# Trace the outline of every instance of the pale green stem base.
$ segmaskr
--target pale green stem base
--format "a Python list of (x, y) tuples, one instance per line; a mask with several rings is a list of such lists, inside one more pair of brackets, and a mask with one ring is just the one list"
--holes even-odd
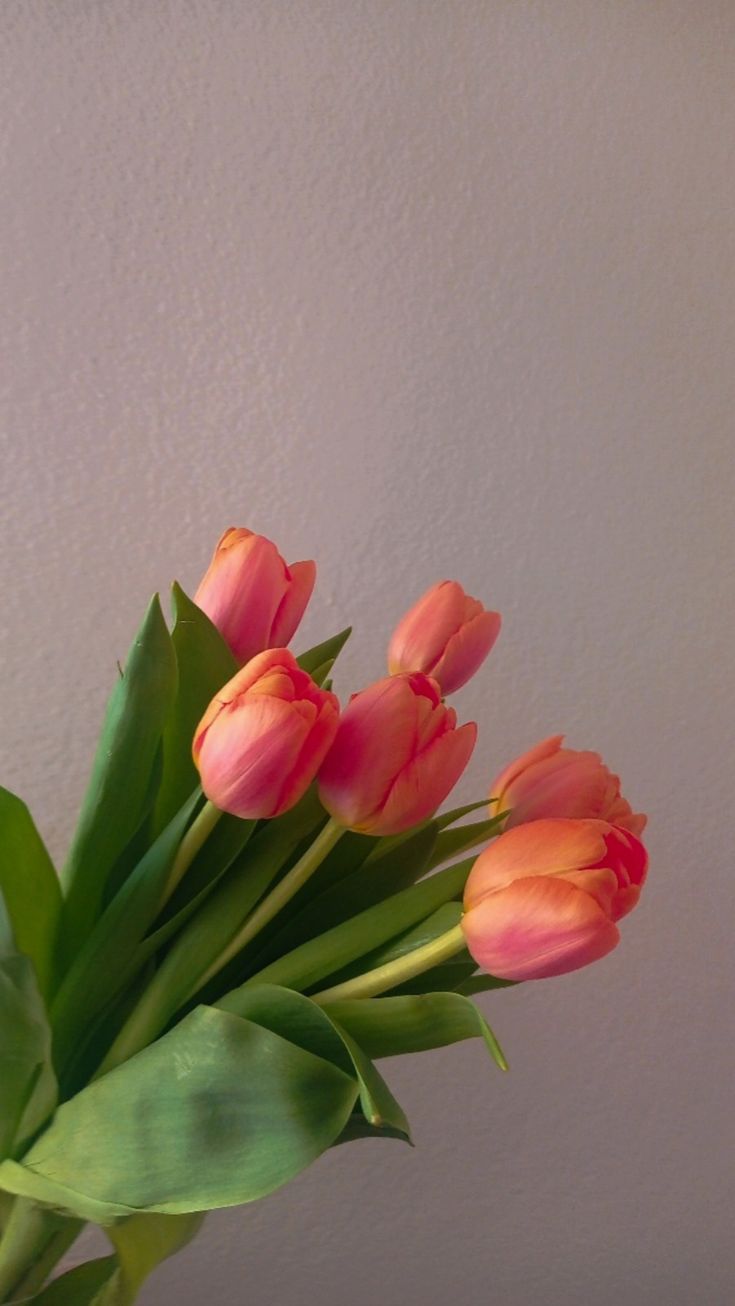
[(268, 924), (306, 882), (345, 832), (344, 827), (330, 819), (315, 840), (295, 865), (255, 909), (224, 950), (197, 981), (195, 987), (187, 997), (190, 997), (212, 978)]
[(208, 800), (201, 811), (183, 837), (170, 871), (162, 899), (162, 905), (169, 899), (196, 855), (204, 844), (223, 813)]
[(441, 936), (403, 956), (310, 997), (318, 1005), (355, 998), (368, 998), (385, 992), (444, 962), (465, 948), (465, 940), (461, 925), (458, 924)]

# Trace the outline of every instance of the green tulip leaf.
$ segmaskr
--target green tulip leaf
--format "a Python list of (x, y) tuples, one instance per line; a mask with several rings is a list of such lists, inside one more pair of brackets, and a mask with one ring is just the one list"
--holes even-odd
[(32, 1306), (117, 1306), (116, 1299), (108, 1295), (107, 1289), (112, 1285), (119, 1269), (117, 1258), (113, 1255), (97, 1258), (74, 1267), (56, 1279), (31, 1299)]
[(0, 1165), (0, 1187), (106, 1226), (123, 1216), (152, 1211), (165, 1214), (189, 1213), (254, 1201), (288, 1182), (326, 1149), (341, 1132), (353, 1110), (358, 1092), (357, 1080), (337, 1066), (257, 1024), (221, 1010), (200, 1006), (165, 1036), (61, 1105), (48, 1127), (19, 1162), (7, 1160)]
[(452, 857), (467, 851), (486, 841), (499, 832), (508, 814), (504, 812), (499, 815), (452, 829), (448, 829), (439, 833), (429, 865), (429, 869), (439, 866)]
[(171, 639), (156, 595), (151, 603), (110, 700), (73, 843), (62, 876), (66, 894), (59, 939), (64, 963), (71, 961), (99, 915), (109, 873), (149, 812), (153, 798), (150, 779), (155, 766), (164, 726), (175, 694), (177, 679), (176, 659)]
[(468, 997), (485, 992), (515, 986), (519, 981), (501, 979), (485, 974), (469, 975), (457, 988), (457, 992)]
[(459, 994), (438, 992), (412, 996), (348, 1000), (330, 1004), (325, 1008), (330, 1016), (352, 1035), (369, 1057), (379, 1058), (424, 1051), (475, 1037), (482, 1038), (495, 1062), (502, 1069), (507, 1069), (507, 1062), (495, 1036), (479, 1010), (465, 997)]
[(232, 678), (240, 666), (229, 647), (207, 615), (197, 606), (175, 581), (172, 587), (172, 605), (175, 625), (171, 637), (178, 670), (178, 688), (166, 719), (163, 734), (163, 775), (156, 802), (155, 815), (155, 831), (163, 829), (185, 801), (198, 782), (198, 774), (192, 758), (192, 743), (195, 730), (215, 694)]
[[(390, 941), (352, 961), (347, 967), (330, 977), (330, 987), (394, 961), (433, 941), (453, 928), (460, 922), (462, 915), (462, 904), (457, 901), (443, 904), (422, 921), (408, 930), (394, 937)], [(473, 961), (473, 971), (476, 965)]]
[(61, 902), (61, 893), (55, 870), (26, 805), (12, 793), (0, 787), (0, 954), (17, 950), (29, 956), (34, 964), (41, 992), (47, 996), (51, 987), (55, 938)]
[(301, 1047), (331, 1061), (342, 1070), (357, 1076), (361, 1107), (366, 1120), (374, 1126), (387, 1125), (410, 1142), (410, 1127), (402, 1109), (375, 1067), (351, 1036), (321, 1008), (299, 993), (272, 985), (258, 985), (239, 989), (236, 1002), (224, 1007), (281, 1035)]
[[(175, 855), (200, 794), (196, 792), (158, 837), (86, 938), (64, 980), (52, 1007), (52, 1023), (58, 1060), (63, 1067), (76, 1041), (92, 1020), (118, 993), (121, 985), (129, 982), (132, 977), (131, 957), (157, 914), (165, 885)], [(141, 966), (146, 957), (140, 956)]]
[(364, 956), (422, 921), (438, 907), (461, 896), (472, 863), (471, 859), (445, 869), (413, 886), (388, 898), (305, 943), (267, 966), (245, 984), (270, 983), (303, 990), (313, 987), (328, 977), (342, 970), (355, 959)]
[(23, 954), (7, 954), (0, 958), (0, 1159), (24, 1145), (50, 1115), (56, 1105), (57, 1085), (51, 1062), (51, 1038), (44, 1005), (38, 989), (35, 970), (30, 959)]
[(193, 1239), (201, 1227), (204, 1217), (201, 1212), (183, 1215), (144, 1214), (121, 1220), (107, 1228), (106, 1233), (116, 1251), (115, 1267), (98, 1298), (94, 1298), (91, 1306), (132, 1306), (143, 1283), (158, 1265), (178, 1252)]
[(333, 665), (352, 632), (352, 627), (347, 627), (336, 635), (299, 655), (296, 660), (301, 668), (312, 676), (327, 663)]

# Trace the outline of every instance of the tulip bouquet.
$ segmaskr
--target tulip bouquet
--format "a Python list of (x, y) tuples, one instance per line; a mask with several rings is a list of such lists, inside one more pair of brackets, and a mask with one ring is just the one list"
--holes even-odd
[[(642, 825), (597, 754), (563, 748), (561, 736), (548, 739), (504, 769), (480, 803), (440, 811), (471, 756), (477, 731), (444, 702), (476, 672), (497, 639), (501, 620), (451, 580), (434, 585), (400, 622), (389, 643), (388, 675), (339, 704), (330, 674), (348, 629), (296, 658), (287, 648), (315, 585), (314, 563), (286, 564), (273, 543), (244, 529), (226, 531), (193, 601), (175, 584), (171, 631), (155, 597), (112, 691), (88, 788), (66, 863), (58, 877), (25, 805), (5, 790), (0, 798), (0, 1302), (30, 1301), (51, 1306), (129, 1306), (150, 1270), (193, 1238), (207, 1210), (253, 1201), (283, 1185), (330, 1146), (365, 1137), (411, 1138), (406, 1117), (374, 1062), (478, 1036), (502, 1069), (504, 1055), (472, 995), (577, 969), (611, 951), (619, 940), (618, 922), (638, 901), (646, 870)], [(59, 1263), (87, 1221), (105, 1226), (111, 1253), (58, 1274)]]

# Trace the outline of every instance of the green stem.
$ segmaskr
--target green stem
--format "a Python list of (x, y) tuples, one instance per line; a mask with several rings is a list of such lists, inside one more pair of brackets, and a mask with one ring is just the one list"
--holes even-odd
[(199, 851), (219, 820), (223, 813), (208, 800), (182, 839), (168, 877), (162, 900), (162, 905), (169, 899), (196, 855)]
[(385, 992), (409, 980), (454, 956), (466, 946), (461, 924), (457, 925), (430, 942), (394, 960), (356, 977), (311, 996), (311, 1000), (319, 1005), (355, 998), (368, 998)]
[(306, 882), (345, 832), (344, 828), (331, 818), (315, 840), (289, 872), (259, 904), (222, 952), (198, 980), (189, 997), (211, 979), (269, 923)]
[(61, 1217), (25, 1198), (16, 1197), (0, 1242), (0, 1303), (8, 1303), (27, 1296), (41, 1286), (54, 1266), (74, 1240), (82, 1227), (81, 1222)]

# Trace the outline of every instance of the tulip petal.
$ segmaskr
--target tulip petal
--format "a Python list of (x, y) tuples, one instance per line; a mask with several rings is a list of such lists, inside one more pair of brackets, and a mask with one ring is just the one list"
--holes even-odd
[(417, 700), (407, 677), (386, 677), (353, 696), (342, 715), (336, 737), (319, 774), (320, 800), (333, 817), (349, 828), (356, 828), (363, 817), (374, 812), (382, 803), (396, 775), (411, 760), (417, 728)]
[(284, 785), (284, 776), (294, 769), (309, 732), (310, 726), (287, 702), (264, 696), (247, 700), (223, 711), (217, 719), (216, 729), (207, 733), (199, 749), (199, 764), (204, 792), (217, 807), (243, 818), (270, 818), (278, 808)]
[(362, 825), (362, 829), (373, 834), (390, 835), (400, 833), (430, 816), (441, 804), (459, 779), (467, 764), (475, 746), (477, 731), (475, 723), (469, 722), (455, 730), (448, 730), (417, 755), (398, 775), (378, 813)]
[(490, 787), (490, 799), (500, 800), (502, 807), (502, 800), (506, 790), (513, 780), (527, 768), (540, 761), (558, 752), (565, 736), (561, 734), (544, 739), (507, 765), (496, 777)]
[(492, 975), (517, 981), (550, 977), (578, 969), (606, 955), (619, 942), (619, 932), (594, 899), (579, 888), (560, 878), (530, 877), (516, 880), (506, 888), (490, 895), (465, 915), (462, 926), (469, 951), (478, 963)]
[(520, 878), (537, 875), (560, 874), (600, 864), (606, 850), (604, 834), (607, 827), (601, 822), (558, 818), (536, 821), (516, 827), (503, 833), (480, 854), (471, 871), (466, 886), (464, 899), (466, 910), (472, 908), (488, 895)]
[(195, 595), (195, 601), (218, 629), (240, 661), (246, 661), (273, 643), (271, 633), (274, 618), (286, 591), (285, 565), (274, 544), (264, 537), (242, 532), (243, 538), (227, 544), (217, 552)]
[(273, 620), (268, 643), (286, 646), (288, 644), (300, 623), (314, 588), (316, 577), (316, 565), (312, 560), (293, 563), (287, 569), (290, 574), (290, 583)]
[(499, 612), (481, 611), (449, 638), (443, 654), (435, 664), (431, 673), (440, 683), (445, 695), (453, 693), (471, 679), (489, 654), (500, 632), (501, 618)]
[(389, 670), (393, 673), (418, 669), (429, 673), (443, 653), (448, 639), (460, 628), (464, 619), (464, 591), (457, 582), (445, 580), (431, 586), (404, 616), (396, 628), (389, 644), (388, 659)]
[(526, 768), (505, 790), (502, 802), (512, 809), (506, 828), (528, 821), (555, 817), (605, 819), (606, 796), (608, 789), (609, 774), (596, 753), (562, 749), (557, 753)]

